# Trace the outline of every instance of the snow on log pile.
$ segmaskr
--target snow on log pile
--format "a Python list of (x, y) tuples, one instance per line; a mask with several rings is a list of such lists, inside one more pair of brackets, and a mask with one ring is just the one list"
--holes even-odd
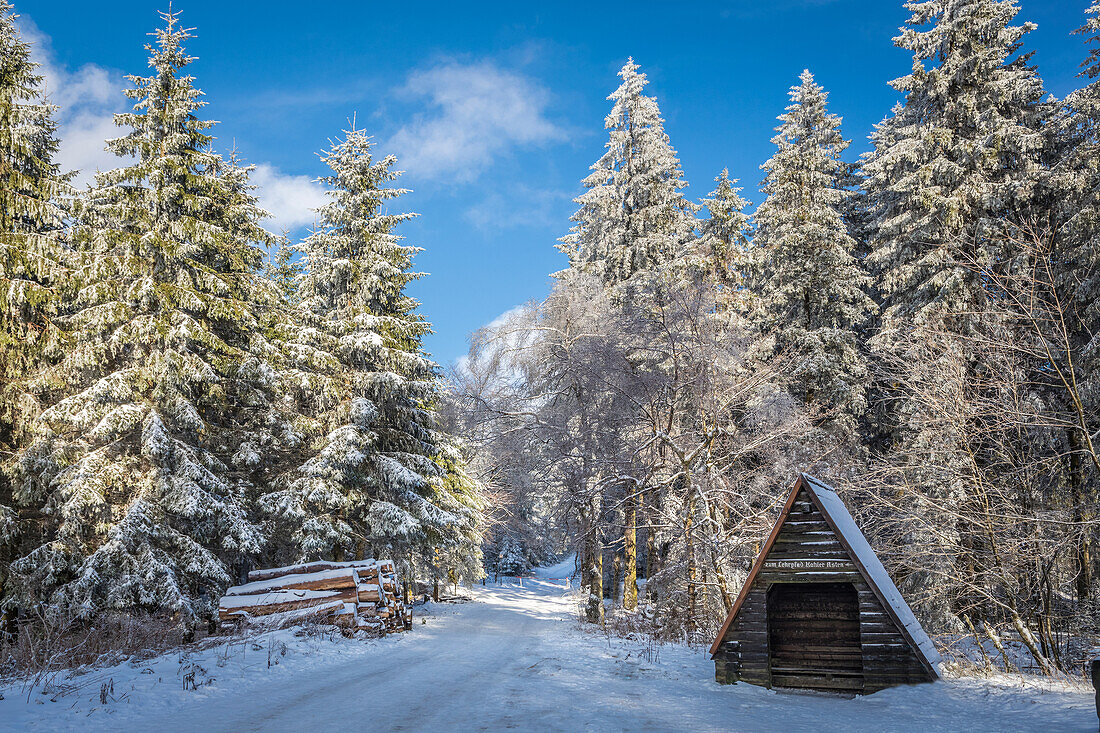
[(346, 628), (378, 631), (382, 633), (411, 629), (411, 611), (398, 599), (396, 574), (393, 561), (369, 559), (345, 562), (322, 561), (292, 566), (252, 571), (248, 575), (249, 583), (229, 588), (219, 602), (219, 620), (223, 623), (235, 623), (261, 617), (274, 617), (266, 620), (327, 620)]

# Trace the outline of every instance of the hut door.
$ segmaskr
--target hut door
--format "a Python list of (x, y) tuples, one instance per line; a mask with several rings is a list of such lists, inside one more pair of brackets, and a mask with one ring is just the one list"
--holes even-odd
[(768, 592), (767, 609), (769, 640), (769, 656), (772, 686), (856, 692), (862, 691), (863, 679), (858, 595), (851, 583), (777, 583)]

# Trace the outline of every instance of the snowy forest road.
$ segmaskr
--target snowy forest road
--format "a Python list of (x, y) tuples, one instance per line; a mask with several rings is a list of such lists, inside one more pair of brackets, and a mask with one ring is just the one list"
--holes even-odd
[[(239, 716), (231, 727), (236, 730), (303, 730), (309, 727), (337, 730), (348, 721), (347, 702), (350, 694), (366, 703), (360, 721), (370, 730), (444, 730), (469, 718), (475, 710), (485, 711), (522, 693), (513, 680), (522, 677), (523, 660), (529, 659), (538, 643), (539, 621), (507, 601), (511, 596), (525, 593), (496, 589), (493, 603), (476, 605), (438, 604), (436, 611), (447, 623), (447, 636), (453, 641), (428, 645), (400, 643), (370, 666), (351, 661), (330, 673), (307, 678), (292, 698), (273, 701), (261, 717)], [(498, 723), (500, 728), (517, 727), (505, 714), (485, 723)]]
[[(860, 698), (774, 692), (746, 685), (720, 686), (713, 682), (713, 666), (704, 652), (675, 645), (654, 647), (641, 640), (618, 639), (578, 628), (575, 600), (560, 581), (532, 580), (519, 587), (476, 588), (474, 602), (430, 604), (408, 633), (368, 642), (293, 637), (289, 632), (276, 632), (256, 640), (102, 670), (76, 679), (80, 686), (52, 703), (8, 689), (0, 705), (0, 730), (285, 731), (300, 733), (371, 731), (772, 731), (949, 731), (1097, 730), (1090, 694), (1053, 685), (1023, 685), (1017, 681), (959, 680), (888, 690)], [(99, 686), (110, 679), (113, 701), (100, 705)], [(196, 686), (179, 685), (182, 676), (197, 668)]]

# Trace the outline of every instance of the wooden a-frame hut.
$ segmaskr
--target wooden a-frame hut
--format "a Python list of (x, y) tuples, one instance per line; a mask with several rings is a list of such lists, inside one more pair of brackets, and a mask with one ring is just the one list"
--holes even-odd
[(729, 684), (741, 681), (769, 687), (801, 688), (862, 694), (905, 683), (929, 682), (937, 679), (940, 656), (834, 490), (816, 478), (801, 474), (710, 650), (719, 683)]

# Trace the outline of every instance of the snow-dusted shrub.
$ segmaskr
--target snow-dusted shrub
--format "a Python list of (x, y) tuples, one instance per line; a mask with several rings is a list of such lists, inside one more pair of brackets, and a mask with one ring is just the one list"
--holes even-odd
[(113, 665), (122, 661), (148, 658), (193, 640), (196, 632), (163, 615), (125, 613), (101, 613), (92, 622), (72, 615), (53, 614), (49, 616), (39, 615), (17, 620), (9, 632), (0, 633), (0, 679), (16, 680), (32, 678), (44, 682), (57, 673), (85, 666), (92, 667)]

